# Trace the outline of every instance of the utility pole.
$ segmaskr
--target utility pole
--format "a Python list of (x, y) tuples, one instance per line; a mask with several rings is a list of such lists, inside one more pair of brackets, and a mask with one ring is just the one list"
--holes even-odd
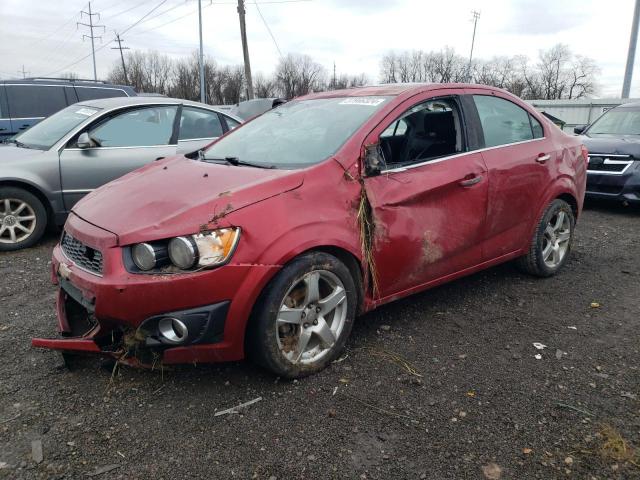
[(100, 18), (100, 13), (92, 13), (91, 8), (91, 4), (89, 1), (88, 6), (88, 12), (81, 11), (81, 15), (87, 15), (89, 23), (77, 22), (77, 26), (81, 25), (90, 28), (90, 35), (83, 34), (82, 39), (89, 38), (91, 39), (91, 43), (93, 63), (94, 79), (97, 82), (97, 75), (95, 55), (95, 50), (94, 39), (99, 38), (102, 42), (102, 36), (94, 36), (94, 28), (101, 28), (105, 31), (104, 25), (94, 25), (93, 20), (93, 16), (97, 16), (99, 22)]
[(333, 89), (336, 89), (336, 64), (334, 60), (333, 65)]
[(640, 0), (636, 0), (634, 11), (630, 40), (623, 84), (622, 95), (622, 99), (629, 98), (632, 78), (635, 56), (637, 43), (640, 14)]
[(22, 70), (18, 70), (18, 73), (21, 74), (22, 74), (22, 78), (25, 79), (28, 73), (29, 75), (30, 73), (31, 72), (25, 71), (24, 63), (22, 66)]
[(244, 61), (245, 77), (247, 84), (247, 95), (248, 99), (254, 99), (254, 93), (251, 72), (248, 47), (246, 33), (244, 0), (238, 0), (238, 5), (237, 9), (239, 16)]
[(475, 41), (477, 23), (480, 16), (480, 12), (473, 9), (472, 14), (472, 19), (474, 23), (472, 41), (470, 54), (468, 66), (468, 70), (467, 81), (470, 82), (471, 80), (471, 72), (473, 53)]
[(206, 103), (205, 92), (205, 82), (204, 67), (203, 44), (202, 21), (202, 9), (201, 0), (198, 0), (199, 29), (199, 60), (200, 82), (200, 99), (201, 103)]
[(123, 41), (120, 37), (118, 33), (116, 33), (116, 40), (118, 44), (118, 47), (111, 47), (111, 49), (116, 49), (120, 51), (120, 53), (122, 65), (124, 76), (125, 84), (129, 84), (128, 79), (126, 68), (126, 66), (123, 54), (123, 50), (127, 50), (130, 48), (128, 47), (123, 47), (121, 43)]

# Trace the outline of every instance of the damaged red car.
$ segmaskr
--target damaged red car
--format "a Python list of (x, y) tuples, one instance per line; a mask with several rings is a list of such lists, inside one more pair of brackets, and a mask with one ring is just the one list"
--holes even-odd
[(59, 339), (33, 339), (33, 345), (73, 353), (97, 353), (133, 364), (235, 361), (247, 356), (278, 375), (291, 378), (319, 371), (341, 354), (356, 316), (389, 302), (513, 259), (527, 272), (543, 277), (555, 274), (567, 262), (585, 191), (587, 152), (577, 137), (568, 136), (517, 97), (496, 88), (461, 84), (405, 85), (399, 84), (310, 94), (274, 109), (227, 134), (193, 157), (172, 157), (150, 164), (92, 192), (73, 208), (52, 258), (52, 280), (60, 287), (57, 302)]

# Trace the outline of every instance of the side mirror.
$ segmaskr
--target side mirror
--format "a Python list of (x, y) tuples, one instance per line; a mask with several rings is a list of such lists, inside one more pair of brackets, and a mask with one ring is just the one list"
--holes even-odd
[(91, 141), (89, 136), (87, 132), (83, 132), (78, 138), (78, 139), (76, 143), (78, 148), (83, 149), (90, 148), (91, 146)]
[(579, 125), (575, 127), (574, 128), (574, 134), (581, 135), (586, 129), (588, 125)]
[(380, 143), (377, 143), (365, 146), (364, 165), (364, 170), (365, 176), (376, 176), (380, 174), (386, 166), (386, 164)]

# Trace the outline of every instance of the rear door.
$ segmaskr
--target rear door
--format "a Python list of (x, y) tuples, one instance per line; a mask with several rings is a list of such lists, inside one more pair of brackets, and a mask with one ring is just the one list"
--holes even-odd
[(220, 136), (224, 133), (224, 128), (220, 116), (217, 112), (200, 108), (188, 106), (183, 106), (180, 122), (180, 127), (178, 141), (178, 154), (185, 154), (198, 150)]
[(484, 259), (489, 260), (511, 253), (524, 247), (529, 240), (531, 226), (544, 193), (551, 182), (550, 166), (557, 161), (552, 141), (545, 137), (543, 124), (526, 110), (511, 99), (498, 93), (493, 95), (485, 90), (470, 91), (477, 114), (484, 140), (482, 155), (487, 166), (489, 179), (489, 188), (487, 218), (485, 233)]
[(8, 108), (11, 119), (12, 130), (16, 133), (23, 131), (39, 121), (60, 110), (67, 106), (67, 101), (63, 86), (57, 85), (50, 85), (28, 84), (20, 85), (6, 84), (5, 88), (8, 104)]
[(154, 160), (176, 154), (177, 125), (176, 118), (178, 109), (178, 105), (151, 105), (120, 110), (98, 120), (85, 129), (92, 141), (91, 148), (77, 148), (77, 139), (80, 133), (70, 140), (60, 154), (61, 178), (65, 207), (70, 210), (74, 204), (87, 193), (98, 187)]
[(431, 92), (406, 101), (384, 120), (366, 140), (365, 144), (380, 142), (387, 166), (381, 175), (365, 178), (365, 187), (373, 212), (375, 235), (373, 249), (380, 298), (409, 291), (480, 263), (482, 258), (481, 244), (486, 212), (488, 185), (485, 166), (481, 155), (469, 140), (464, 127), (465, 121), (456, 90), (439, 91), (436, 99)]

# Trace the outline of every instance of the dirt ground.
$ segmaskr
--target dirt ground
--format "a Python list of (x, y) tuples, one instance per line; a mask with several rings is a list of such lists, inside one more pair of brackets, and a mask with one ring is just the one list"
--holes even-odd
[[(554, 479), (640, 479), (640, 430), (640, 209), (591, 203), (580, 219), (572, 258), (558, 277), (542, 280), (522, 275), (510, 263), (384, 307), (358, 320), (344, 356), (324, 372), (301, 381), (283, 382), (248, 363), (184, 366), (161, 372), (122, 368), (114, 378), (91, 359), (72, 372), (63, 368), (59, 354), (30, 348), (30, 337), (54, 335), (54, 289), (49, 280), (49, 259), (55, 235), (36, 248), (0, 256), (0, 478), (81, 478), (164, 479), (201, 478), (317, 479), (334, 478), (377, 479)], [(214, 416), (215, 412), (258, 398), (263, 399), (234, 414)], [(43, 460), (37, 464), (32, 457), (32, 442), (41, 442)], [(536, 350), (534, 341), (547, 346)]]

